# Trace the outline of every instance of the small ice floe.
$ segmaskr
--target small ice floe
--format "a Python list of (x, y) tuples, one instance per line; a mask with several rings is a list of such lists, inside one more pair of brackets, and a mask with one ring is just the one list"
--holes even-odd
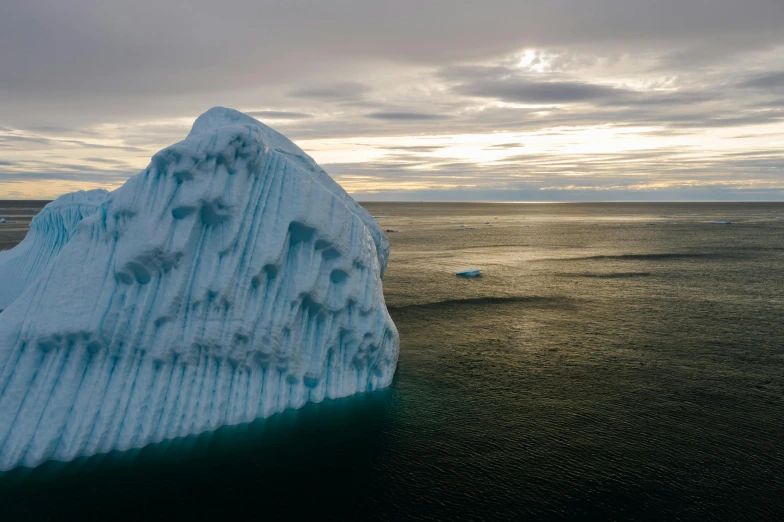
[(711, 224), (731, 224), (731, 221), (727, 220), (714, 220), (716, 221), (711, 221)]
[(774, 218), (777, 220), (784, 220), (784, 217), (778, 216)]
[(480, 269), (472, 268), (473, 269), (469, 269), (457, 272), (456, 275), (460, 277), (467, 277), (469, 278), (474, 277), (478, 277), (482, 275), (482, 273)]
[(697, 213), (691, 213), (688, 215), (693, 216), (699, 216), (699, 214)]
[(372, 216), (373, 218), (378, 219), (385, 219), (390, 217), (386, 215), (382, 215), (380, 216)]
[(5, 223), (7, 222), (6, 219), (2, 218), (0, 218), (0, 223)]
[(395, 233), (399, 232), (399, 230), (393, 229), (386, 229), (385, 232), (388, 233)]

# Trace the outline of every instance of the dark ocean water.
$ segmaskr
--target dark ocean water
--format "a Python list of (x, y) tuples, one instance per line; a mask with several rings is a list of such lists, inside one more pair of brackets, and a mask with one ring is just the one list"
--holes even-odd
[[(385, 520), (784, 520), (784, 218), (784, 204), (422, 204), (366, 204), (389, 234), (392, 257), (384, 284), (387, 303), (401, 335), (401, 359), (393, 386), (383, 391), (286, 412), (263, 421), (127, 452), (0, 475), (0, 520), (76, 518), (82, 520), (211, 518)], [(479, 279), (457, 279), (455, 271), (475, 266), (485, 271)], [(0, 245), (12, 242), (0, 227)]]

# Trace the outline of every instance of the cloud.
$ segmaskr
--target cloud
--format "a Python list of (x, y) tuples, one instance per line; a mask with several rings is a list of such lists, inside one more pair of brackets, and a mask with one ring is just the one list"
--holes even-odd
[(111, 145), (94, 143), (70, 139), (55, 139), (37, 136), (9, 135), (0, 135), (0, 144), (10, 144), (15, 143), (26, 144), (37, 144), (50, 146), (67, 145), (71, 145), (84, 148), (106, 149), (113, 150), (119, 150), (129, 152), (143, 152), (146, 150), (138, 147), (121, 145)]
[(19, 143), (33, 143), (37, 144), (50, 145), (54, 144), (57, 140), (52, 140), (47, 138), (15, 135), (0, 135), (0, 143), (8, 144)]
[[(424, 9), (419, 1), (346, 0), (341, 2), (256, 0), (173, 0), (176, 6), (164, 9), (155, 0), (9, 2), (0, 21), (0, 137), (4, 176), (68, 176), (68, 183), (100, 178), (103, 166), (113, 181), (147, 162), (151, 152), (184, 138), (195, 116), (214, 105), (271, 108), (251, 112), (299, 143), (318, 160), (322, 155), (351, 190), (360, 192), (368, 175), (378, 190), (459, 190), (485, 194), (534, 194), (549, 186), (644, 186), (621, 179), (625, 173), (671, 184), (701, 176), (721, 180), (731, 175), (748, 182), (748, 169), (777, 169), (774, 157), (745, 156), (744, 162), (725, 153), (762, 151), (781, 143), (784, 109), (784, 3), (779, 0), (713, 0), (709, 9), (699, 0), (558, 0), (554, 3), (531, 0), (431, 0)], [(739, 143), (724, 139), (729, 134), (748, 136)]]
[(637, 90), (575, 80), (542, 80), (520, 75), (506, 67), (452, 68), (439, 75), (446, 79), (457, 79), (461, 82), (452, 87), (453, 92), (460, 95), (495, 99), (510, 103), (541, 105), (557, 105), (583, 103), (590, 103), (595, 105), (676, 106), (685, 106), (717, 100), (717, 94), (708, 92), (672, 90), (665, 92), (650, 90)]
[(762, 111), (754, 113), (740, 116), (728, 117), (699, 117), (680, 122), (676, 121), (669, 122), (668, 126), (675, 127), (698, 128), (735, 127), (743, 127), (757, 125), (764, 125), (784, 121), (784, 112), (766, 111)]
[(519, 143), (507, 143), (497, 144), (486, 147), (487, 149), (496, 150), (505, 150), (513, 148), (520, 148), (525, 146), (523, 144), (518, 142)]
[(708, 10), (703, 2), (694, 0), (615, 0), (542, 2), (537, 0), (491, 0), (481, 3), (459, 0), (432, 0), (424, 10), (419, 0), (400, 0), (392, 4), (378, 0), (350, 0), (327, 4), (321, 1), (283, 2), (275, 0), (191, 0), (163, 10), (156, 0), (115, 1), (77, 0), (65, 5), (59, 0), (41, 0), (34, 2), (5, 2), (0, 20), (0, 91), (0, 113), (19, 121), (68, 119), (91, 121), (120, 116), (196, 113), (218, 102), (239, 107), (263, 94), (271, 98), (283, 92), (319, 94), (314, 86), (332, 82), (368, 82), (391, 64), (436, 67), (462, 62), (482, 62), (526, 48), (588, 49), (598, 53), (623, 51), (635, 55), (651, 52), (671, 52), (698, 46), (707, 54), (720, 57), (735, 49), (755, 50), (780, 43), (784, 6), (779, 0), (713, 0)]
[(108, 158), (92, 157), (86, 157), (82, 160), (86, 161), (111, 165), (122, 165), (127, 166), (127, 162), (120, 160)]
[(298, 112), (277, 111), (267, 110), (265, 111), (252, 111), (245, 113), (257, 119), (296, 120), (312, 118), (314, 115)]
[[(92, 130), (84, 129), (79, 129), (70, 127), (55, 125), (38, 125), (34, 126), (26, 127), (23, 129), (28, 132), (51, 134), (60, 136), (67, 135), (77, 134), (85, 136), (98, 136), (98, 133)], [(10, 132), (11, 128), (6, 131)], [(2, 132), (1, 128), (0, 132)]]
[(741, 83), (741, 87), (745, 87), (770, 90), (784, 88), (784, 72), (774, 72), (758, 76)]
[(537, 104), (556, 104), (588, 102), (606, 99), (623, 98), (629, 96), (630, 92), (622, 89), (581, 82), (562, 82), (554, 81), (540, 82), (523, 79), (506, 79), (498, 81), (480, 81), (461, 85), (455, 88), (455, 92), (463, 95), (498, 99), (507, 102)]
[(80, 165), (53, 165), (50, 169), (32, 170), (25, 170), (24, 172), (0, 170), (0, 182), (17, 181), (37, 181), (44, 182), (53, 180), (66, 181), (82, 181), (92, 183), (100, 183), (108, 185), (113, 185), (123, 182), (138, 171), (122, 170), (98, 169)]
[(288, 92), (288, 97), (335, 101), (342, 101), (361, 97), (371, 91), (371, 87), (355, 82), (341, 82), (324, 85), (311, 87), (305, 87)]
[(437, 114), (418, 112), (375, 112), (364, 115), (365, 117), (374, 119), (396, 121), (415, 121), (440, 120), (449, 119), (449, 116)]
[(389, 148), (392, 150), (397, 150), (409, 152), (434, 152), (444, 147), (438, 146), (395, 146)]

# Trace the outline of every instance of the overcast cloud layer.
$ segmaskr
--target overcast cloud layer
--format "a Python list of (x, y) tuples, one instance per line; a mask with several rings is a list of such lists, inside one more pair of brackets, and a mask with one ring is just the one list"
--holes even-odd
[(170, 0), (166, 1), (0, 0), (0, 197), (51, 197), (77, 188), (115, 187), (147, 164), (153, 152), (185, 137), (194, 118), (214, 104), (242, 109), (292, 138), (359, 199), (525, 200), (784, 199), (784, 3), (780, 0), (649, 0), (361, 1)]

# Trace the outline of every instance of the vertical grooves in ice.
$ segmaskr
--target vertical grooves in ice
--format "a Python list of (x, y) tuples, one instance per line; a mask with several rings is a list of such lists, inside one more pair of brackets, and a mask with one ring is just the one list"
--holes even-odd
[(136, 447), (268, 416), (284, 409), (381, 388), (391, 383), (399, 351), (397, 333), (384, 304), (381, 279), (389, 247), (376, 222), (306, 155), (274, 131), (237, 112), (215, 108), (198, 119), (188, 139), (156, 154), (149, 167), (110, 195), (93, 216), (83, 220), (54, 263), (50, 262), (0, 318), (0, 470)]
[(22, 291), (31, 282), (48, 267), (63, 247), (71, 238), (81, 220), (95, 213), (98, 207), (108, 194), (106, 190), (98, 189), (67, 194), (46, 205), (38, 215), (34, 217), (30, 225), (30, 230), (24, 240), (12, 250), (0, 252), (0, 310), (6, 308)]

